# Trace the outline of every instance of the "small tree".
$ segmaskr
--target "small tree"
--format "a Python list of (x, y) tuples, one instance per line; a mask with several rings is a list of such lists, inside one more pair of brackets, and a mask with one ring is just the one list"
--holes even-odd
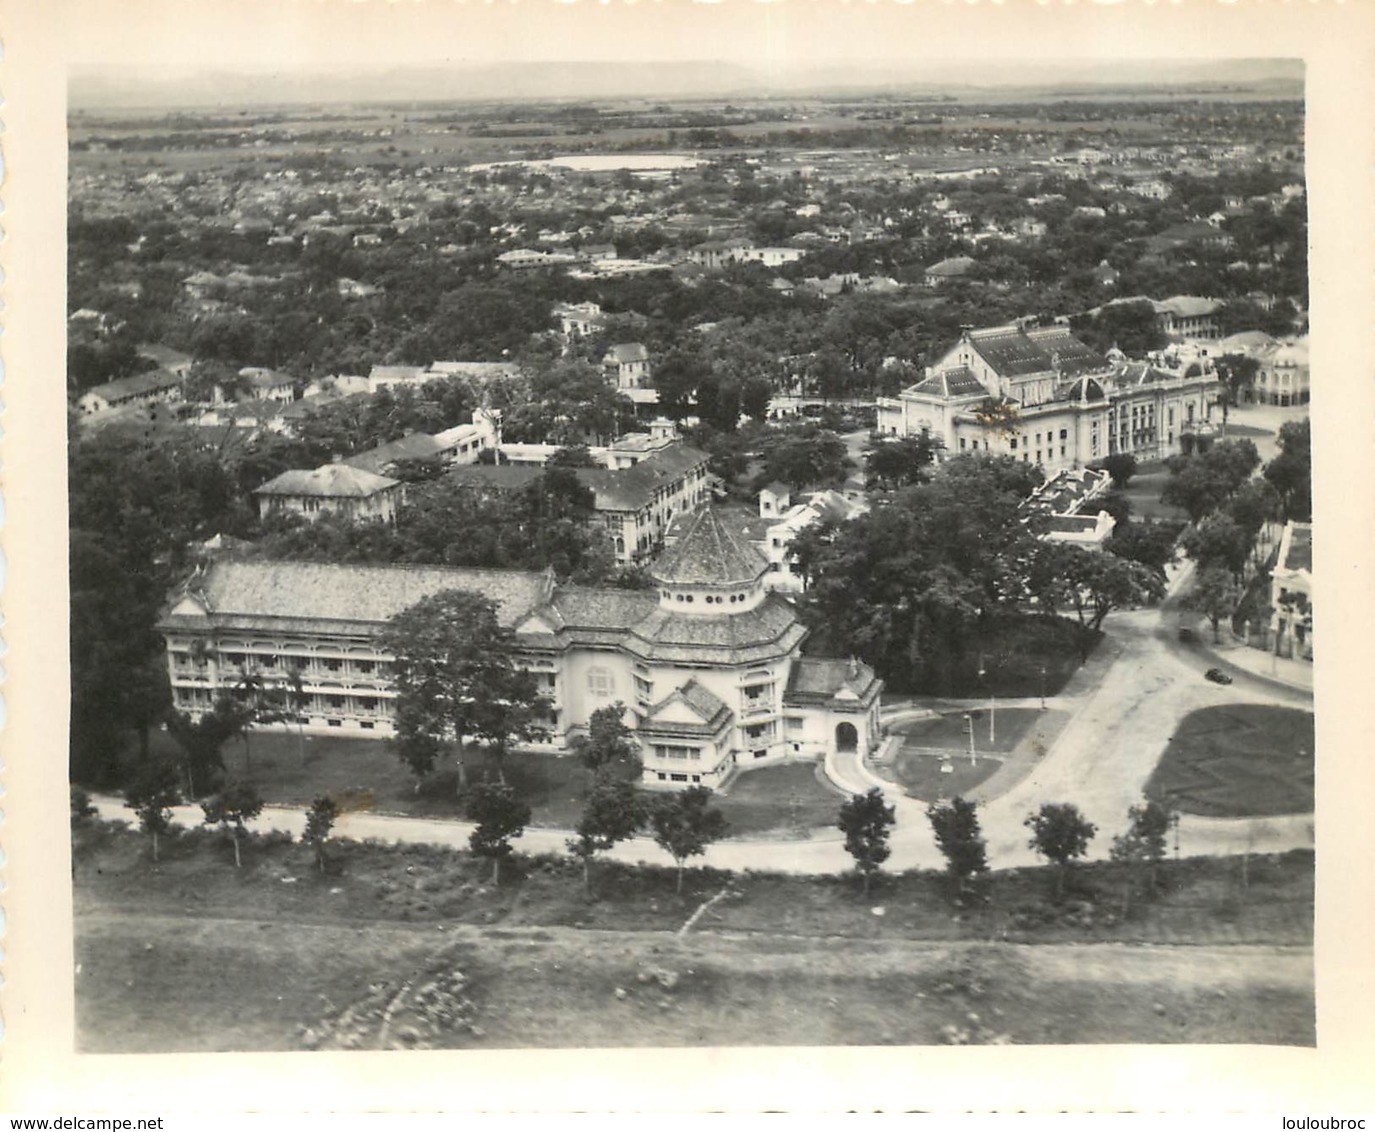
[(309, 704), (309, 697), (305, 690), (303, 674), (300, 667), (292, 666), (286, 674), (285, 699), (288, 715), (296, 721), (298, 738), (298, 753), (301, 763), (305, 763), (305, 743), (304, 730), (306, 711)]
[(1038, 811), (1028, 816), (1023, 824), (1033, 831), (1029, 844), (1036, 852), (1058, 866), (1056, 877), (1056, 898), (1063, 895), (1065, 877), (1069, 862), (1082, 856), (1096, 831), (1096, 826), (1086, 820), (1074, 804), (1044, 803)]
[(845, 848), (855, 860), (857, 869), (862, 877), (864, 894), (868, 896), (872, 877), (892, 853), (888, 844), (890, 829), (895, 823), (895, 807), (884, 804), (882, 789), (876, 787), (864, 794), (856, 794), (841, 806), (837, 825), (845, 835)]
[(499, 781), (504, 782), (505, 757), (513, 742), (529, 742), (546, 733), (547, 729), (542, 720), (549, 702), (540, 695), (535, 675), (518, 668), (490, 663), (473, 685), (474, 702), (471, 711), (471, 732), (474, 737), (486, 742), (488, 752), (496, 768)]
[(279, 722), (286, 718), (286, 696), (283, 690), (269, 685), (259, 672), (248, 672), (243, 675), (233, 691), (233, 704), (227, 705), (227, 723), (232, 723), (232, 736), (243, 741), (245, 753), (245, 773), (251, 774), (251, 731), (256, 724)]
[(233, 844), (236, 869), (241, 866), (240, 837), (245, 832), (244, 823), (258, 817), (264, 805), (263, 799), (255, 786), (246, 782), (231, 782), (215, 795), (202, 803), (205, 824), (220, 824), (230, 836)]
[(568, 850), (582, 861), (585, 890), (590, 888), (590, 861), (595, 854), (611, 849), (614, 845), (633, 836), (645, 819), (633, 783), (598, 775), (575, 830), (576, 837), (568, 841)]
[(1126, 488), (1132, 477), (1136, 474), (1138, 466), (1136, 457), (1129, 453), (1113, 453), (1094, 462), (1093, 466), (1107, 472), (1110, 476), (1114, 487), (1120, 490)]
[(955, 881), (960, 894), (964, 893), (969, 880), (988, 869), (985, 840), (982, 836), (976, 810), (977, 804), (956, 796), (952, 800), (936, 802), (928, 806), (927, 813), (939, 848), (946, 859), (949, 873)]
[(224, 769), (223, 744), (239, 732), (243, 724), (243, 712), (230, 696), (221, 696), (213, 710), (196, 719), (184, 713), (172, 711), (167, 720), (169, 732), (182, 750), (188, 797), (194, 798), (202, 791), (209, 789)]
[(426, 597), (390, 620), (380, 639), (382, 646), (394, 655), (398, 753), (420, 779), (452, 741), (460, 752), (465, 735), (487, 739), (500, 774), (502, 756), (511, 740), (529, 739), (541, 730), (538, 719), (545, 706), (533, 676), (517, 668), (512, 657), (512, 632), (499, 621), (496, 604), (485, 595), (461, 590), (448, 590)]
[(151, 763), (144, 766), (125, 789), (125, 805), (137, 812), (142, 830), (151, 835), (153, 859), (155, 863), (159, 862), (159, 837), (171, 830), (172, 807), (180, 803), (181, 794), (175, 769), (166, 763)]
[[(414, 791), (418, 793), (424, 779), (434, 768), (435, 764), (446, 748), (445, 743), (413, 706), (398, 699), (395, 710), (395, 744), (398, 755), (415, 777)], [(462, 761), (459, 757), (460, 779), (462, 774)]]
[(708, 787), (697, 785), (659, 800), (650, 813), (650, 824), (656, 843), (673, 857), (677, 867), (676, 892), (681, 895), (685, 861), (690, 857), (704, 854), (708, 845), (726, 835), (728, 825), (719, 810), (711, 808), (712, 792)]
[(1219, 627), (1221, 620), (1232, 615), (1236, 610), (1243, 597), (1243, 592), (1230, 571), (1225, 566), (1211, 565), (1198, 572), (1193, 590), (1186, 599), (1187, 606), (1204, 614), (1212, 627), (1214, 644), (1220, 641)]
[(585, 766), (595, 774), (609, 767), (623, 767), (636, 773), (641, 770), (641, 760), (631, 729), (624, 724), (625, 704), (618, 702), (593, 711), (589, 720), (587, 734), (575, 746), (576, 753)]
[(1158, 865), (1166, 856), (1168, 845), (1168, 832), (1177, 817), (1173, 812), (1153, 801), (1147, 800), (1141, 804), (1133, 806), (1128, 811), (1129, 829), (1114, 839), (1110, 853), (1111, 859), (1128, 866), (1128, 875), (1123, 887), (1122, 915), (1127, 916), (1133, 880), (1132, 875), (1148, 865), (1149, 871), (1149, 888), (1153, 893), (1157, 886)]
[(477, 826), (470, 836), (470, 847), (475, 854), (492, 859), (494, 864), (493, 883), (500, 883), (500, 862), (514, 851), (510, 841), (523, 832), (531, 817), (530, 807), (518, 799), (513, 788), (504, 783), (482, 782), (471, 788), (467, 796), (467, 815)]
[(337, 803), (329, 796), (322, 795), (315, 798), (307, 814), (303, 840), (313, 848), (316, 868), (323, 873), (325, 866), (325, 847), (339, 812)]

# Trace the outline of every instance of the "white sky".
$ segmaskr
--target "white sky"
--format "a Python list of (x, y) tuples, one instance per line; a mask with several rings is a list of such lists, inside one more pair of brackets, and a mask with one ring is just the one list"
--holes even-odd
[(1260, 21), (1253, 5), (1194, 3), (1185, 10), (1176, 2), (1093, 3), (1069, 0), (763, 0), (56, 0), (67, 11), (63, 38), (68, 60), (77, 65), (127, 65), (172, 74), (204, 69), (292, 69), (532, 60), (728, 60), (776, 70), (795, 62), (918, 59), (945, 61), (959, 57), (1050, 58), (1265, 56), (1275, 54), (1275, 24), (1301, 23), (1307, 13), (1299, 6), (1268, 7)]

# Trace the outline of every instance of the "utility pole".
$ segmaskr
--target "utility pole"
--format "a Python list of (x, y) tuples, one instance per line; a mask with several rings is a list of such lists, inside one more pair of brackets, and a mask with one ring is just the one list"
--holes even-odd
[[(996, 706), (994, 691), (989, 686), (990, 706), (990, 717), (989, 740), (991, 747), (995, 742), (995, 728)], [(986, 671), (981, 655), (978, 673), (980, 681), (986, 684)]]
[(974, 726), (974, 720), (972, 714), (965, 713), (964, 718), (969, 736), (969, 746), (971, 761), (971, 766), (977, 765), (976, 756)]

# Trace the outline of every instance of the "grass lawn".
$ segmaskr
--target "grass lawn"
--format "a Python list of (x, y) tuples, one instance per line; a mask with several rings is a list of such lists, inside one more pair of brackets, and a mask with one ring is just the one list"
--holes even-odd
[[(416, 790), (416, 780), (386, 741), (306, 735), (303, 746), (296, 734), (261, 732), (253, 734), (248, 752), (238, 740), (226, 745), (223, 753), (228, 774), (254, 782), (269, 804), (304, 806), (321, 793), (347, 799), (357, 808), (386, 813), (428, 817), (461, 817), (457, 770), (453, 760), (437, 768)], [(514, 751), (505, 756), (504, 777), (532, 807), (535, 825), (569, 829), (579, 816), (589, 783), (589, 774), (575, 758)], [(494, 764), (484, 749), (467, 748), (462, 759), (470, 782), (495, 774)], [(154, 750), (176, 755), (176, 747), (166, 734), (154, 735)]]
[(1122, 494), (1131, 502), (1131, 515), (1133, 519), (1162, 519), (1187, 521), (1188, 515), (1182, 509), (1164, 504), (1160, 500), (1161, 492), (1170, 476), (1164, 465), (1154, 463), (1141, 466)]
[(977, 755), (977, 762), (971, 763), (967, 753), (950, 752), (950, 757), (944, 758), (932, 752), (903, 749), (896, 756), (893, 766), (893, 773), (908, 795), (924, 801), (933, 801), (963, 796), (990, 777), (1001, 767), (1003, 760), (995, 755)]
[(918, 720), (896, 725), (894, 729), (905, 738), (891, 765), (891, 775), (911, 796), (927, 802), (964, 795), (996, 773), (1018, 745), (1031, 738), (1017, 757), (1027, 761), (1028, 770), (1049, 748), (1070, 717), (1067, 712), (1012, 708), (996, 710), (994, 743), (988, 741), (989, 713), (985, 708), (972, 713), (975, 733), (975, 760), (971, 762), (963, 712), (946, 713), (932, 720)]
[(725, 816), (732, 836), (772, 831), (803, 833), (811, 828), (835, 825), (840, 805), (849, 796), (828, 783), (820, 773), (818, 763), (798, 762), (771, 766), (744, 772), (731, 782), (715, 803)]
[[(458, 796), (459, 777), (453, 763), (434, 772), (417, 791), (414, 777), (385, 741), (306, 735), (303, 746), (296, 734), (266, 732), (253, 734), (249, 751), (237, 740), (223, 749), (228, 774), (255, 782), (269, 804), (305, 806), (322, 793), (345, 799), (354, 807), (384, 813), (441, 818), (463, 816)], [(834, 824), (839, 795), (817, 777), (813, 763), (766, 767), (743, 773), (718, 802), (735, 834), (798, 830)], [(571, 829), (580, 818), (591, 777), (576, 758), (542, 753), (513, 751), (505, 757), (504, 776), (533, 810), (532, 825), (550, 828)], [(469, 782), (495, 774), (495, 765), (484, 749), (469, 747), (462, 756)], [(154, 733), (154, 752), (176, 755), (176, 748), (167, 734)]]
[(1312, 712), (1264, 705), (1232, 705), (1201, 709), (1184, 717), (1147, 785), (1147, 795), (1184, 813), (1215, 817), (1262, 816), (1313, 812), (1314, 802), (1314, 718)]
[[(970, 711), (975, 734), (975, 756), (988, 752), (1004, 754), (1012, 751), (1032, 726), (1046, 714), (1036, 709), (1020, 708), (996, 708), (991, 719), (987, 706)], [(969, 749), (968, 725), (962, 712), (950, 712), (928, 720), (916, 720), (897, 724), (892, 730), (904, 736), (904, 748), (946, 750), (968, 757)], [(993, 725), (994, 739), (989, 739), (990, 721)]]
[(1226, 427), (1226, 436), (1223, 438), (1229, 440), (1247, 438), (1252, 439), (1275, 436), (1274, 430), (1262, 427), (1237, 423), (1235, 415), (1229, 421)]
[[(933, 872), (882, 876), (867, 899), (851, 876), (815, 878), (689, 871), (683, 895), (675, 895), (673, 870), (595, 863), (590, 893), (574, 861), (517, 859), (496, 887), (484, 862), (438, 847), (335, 843), (330, 874), (315, 873), (309, 848), (275, 839), (251, 839), (238, 870), (222, 837), (204, 831), (166, 839), (161, 866), (151, 865), (145, 836), (92, 823), (76, 830), (74, 892), (78, 1048), (83, 1052), (282, 1050), (309, 1048), (693, 1046), (791, 1044), (934, 1044), (948, 1041), (1313, 1043), (1311, 852), (1252, 858), (1244, 885), (1236, 861), (1201, 858), (1163, 864), (1161, 894), (1120, 918), (1120, 866), (1097, 864), (1072, 870), (1069, 900), (1052, 904), (1048, 869), (1009, 870), (989, 876), (985, 901), (952, 909), (947, 879)], [(687, 940), (673, 937), (705, 899), (728, 888), (732, 896), (709, 909)]]

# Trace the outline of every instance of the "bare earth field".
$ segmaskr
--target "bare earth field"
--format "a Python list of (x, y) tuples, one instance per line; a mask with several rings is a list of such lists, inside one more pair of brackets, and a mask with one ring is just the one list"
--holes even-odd
[[(233, 919), (202, 921), (132, 912), (84, 917), (78, 947), (78, 1021), (83, 1052), (282, 1050), (309, 1048), (447, 1048), (990, 1043), (1312, 1043), (1311, 956), (1305, 949), (946, 943), (709, 933), (678, 940), (666, 933), (400, 925), (357, 927)], [(177, 1005), (195, 1003), (194, 1025)]]
[[(918, 873), (883, 878), (866, 900), (853, 879), (691, 872), (680, 897), (670, 870), (594, 864), (592, 891), (584, 891), (577, 866), (558, 860), (520, 861), (496, 887), (486, 864), (452, 851), (420, 846), (334, 844), (329, 872), (319, 874), (305, 848), (269, 839), (248, 843), (240, 870), (220, 835), (203, 833), (171, 839), (154, 867), (145, 837), (93, 825), (78, 832), (75, 885), (77, 1034), (82, 1052), (426, 1048), (1108, 1042), (1314, 1044), (1311, 853), (1253, 859), (1241, 876), (1234, 862), (1197, 859), (1165, 864), (1161, 893), (1121, 916), (1121, 873), (1100, 865), (1071, 874), (1070, 899), (1054, 906), (1044, 870), (1011, 870), (989, 880), (987, 903), (956, 909), (942, 876)], [(687, 935), (679, 930), (710, 901)]]

